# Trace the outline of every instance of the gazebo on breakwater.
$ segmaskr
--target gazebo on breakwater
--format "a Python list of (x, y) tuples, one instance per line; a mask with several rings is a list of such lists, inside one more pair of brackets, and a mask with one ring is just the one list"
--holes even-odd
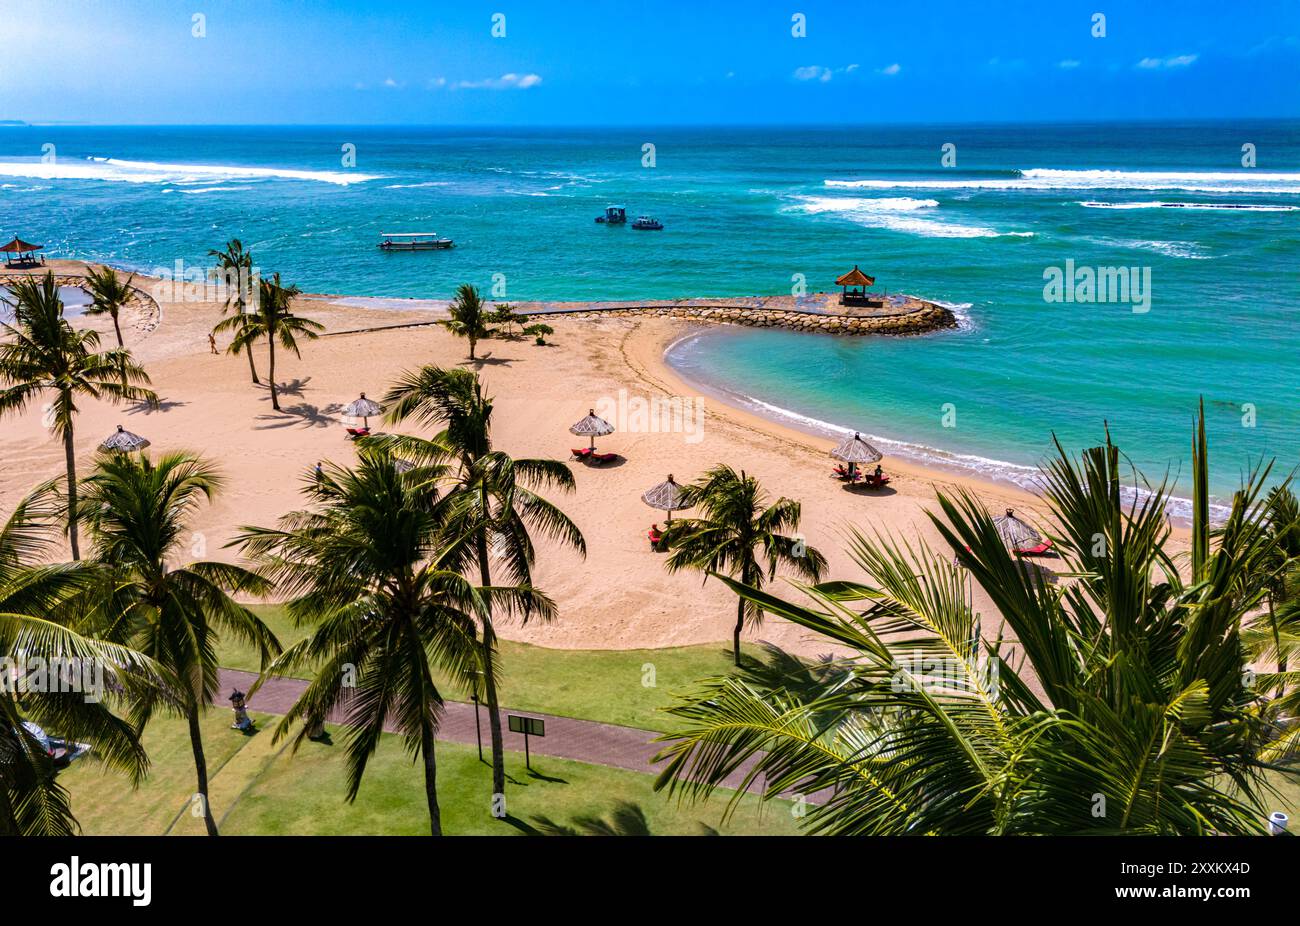
[(841, 304), (846, 305), (869, 306), (878, 306), (883, 304), (882, 300), (869, 296), (866, 288), (875, 284), (875, 278), (867, 275), (855, 264), (852, 270), (838, 277), (835, 282), (842, 287)]
[(15, 236), (10, 242), (0, 247), (0, 252), (6, 255), (6, 269), (15, 269), (33, 268), (39, 266), (43, 263), (43, 259), (38, 259), (35, 252), (43, 249), (44, 245), (27, 242)]

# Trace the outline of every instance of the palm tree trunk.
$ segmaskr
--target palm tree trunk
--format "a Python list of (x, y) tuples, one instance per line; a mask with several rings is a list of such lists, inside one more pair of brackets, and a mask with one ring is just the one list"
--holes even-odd
[(119, 348), (123, 348), (124, 344), (120, 328), (117, 311), (112, 312), (112, 319)]
[(257, 373), (251, 344), (246, 351), (248, 361), (250, 369), (251, 378), (253, 383), (260, 385)]
[(476, 338), (472, 336), (469, 336), (469, 359), (476, 359), (475, 356)]
[(435, 737), (431, 718), (426, 714), (422, 725), (421, 740), (421, 750), (424, 762), (426, 795), (430, 816), (431, 836), (442, 836), (440, 811), (436, 790), (436, 770)]
[(76, 512), (77, 506), (77, 483), (72, 421), (68, 420), (64, 435), (65, 455), (67, 486), (68, 516), (68, 531), (72, 556), (73, 560), (80, 560)]
[[(490, 619), (490, 606), (484, 622), (481, 658), (485, 698), (488, 706), (493, 770), (493, 794), (504, 794), (505, 783), (503, 738), (498, 697), (492, 663), (492, 658), (495, 648), (495, 633)], [(481, 585), (488, 588), (491, 584), (486, 532), (480, 531), (476, 541), (480, 570)]]
[(197, 780), (197, 793), (203, 803), (203, 812), (207, 835), (212, 836), (219, 835), (208, 797), (208, 781), (205, 756), (203, 751), (197, 703), (190, 705), (188, 712), (189, 730), (195, 765)]
[(269, 356), (269, 385), (273, 409), (277, 411), (281, 411), (278, 401), (275, 379), (275, 359), (274, 342), (272, 338), (268, 336)]
[(740, 597), (737, 604), (737, 620), (734, 629), (733, 640), (734, 666), (740, 667), (741, 635), (743, 629), (744, 619), (745, 600)]

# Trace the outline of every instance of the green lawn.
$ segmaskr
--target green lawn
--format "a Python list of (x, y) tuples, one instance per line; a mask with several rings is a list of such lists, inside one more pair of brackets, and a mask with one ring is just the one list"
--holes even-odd
[[(167, 833), (184, 811), (188, 812), (196, 782), (187, 724), (181, 719), (157, 714), (147, 727), (142, 741), (151, 762), (147, 776), (136, 790), (124, 775), (98, 764), (91, 758), (79, 760), (59, 776), (59, 782), (72, 793), (72, 811), (87, 835), (149, 835)], [(203, 716), (201, 727), (211, 791), (224, 766), (253, 739), (231, 729), (230, 710), (212, 709)], [(212, 803), (221, 813), (215, 795)]]
[[(283, 743), (272, 745), (270, 731), (274, 718), (255, 715), (261, 732), (249, 737), (229, 729), (229, 711), (213, 710), (204, 719), (204, 736), (210, 770), (210, 799), (222, 833), (257, 835), (423, 835), (429, 831), (421, 765), (413, 764), (398, 738), (387, 735), (368, 768), (357, 802), (347, 804), (343, 733), (332, 727), (334, 745), (307, 743), (294, 755)], [(580, 815), (608, 816), (621, 801), (636, 805), (644, 814), (651, 834), (701, 834), (703, 824), (730, 834), (795, 834), (797, 825), (785, 801), (763, 805), (748, 797), (725, 828), (720, 826), (723, 798), (696, 806), (682, 805), (653, 789), (651, 775), (545, 757), (534, 757), (532, 773), (525, 767), (522, 753), (507, 752), (508, 814), (504, 820), (490, 816), (491, 771), (473, 747), (440, 742), (438, 790), (446, 834), (513, 835), (529, 832), (540, 813), (563, 825)], [(59, 778), (72, 794), (74, 811), (87, 834), (203, 834), (202, 819), (187, 812), (194, 782), (188, 738), (183, 721), (160, 719), (152, 723), (144, 739), (154, 763), (147, 781), (136, 791), (120, 776), (82, 762)]]
[[(503, 676), (499, 684), (501, 704), (510, 708), (594, 720), (659, 731), (669, 730), (671, 719), (660, 710), (672, 703), (672, 693), (687, 689), (705, 677), (729, 673), (732, 667), (729, 645), (722, 643), (663, 649), (610, 651), (553, 649), (502, 640), (499, 645)], [(293, 626), (281, 607), (257, 605), (254, 609), (286, 647), (305, 637), (308, 631)], [(251, 648), (230, 640), (221, 647), (221, 665), (249, 671), (259, 671), (258, 659)], [(465, 694), (450, 685), (443, 695), (464, 701)], [(751, 655), (758, 653), (756, 648), (746, 648)]]

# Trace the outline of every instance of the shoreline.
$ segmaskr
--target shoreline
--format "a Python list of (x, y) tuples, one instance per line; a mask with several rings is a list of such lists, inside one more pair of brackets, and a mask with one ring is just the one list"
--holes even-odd
[[(380, 396), (400, 373), (427, 364), (477, 371), (494, 403), (494, 443), (515, 457), (564, 459), (581, 444), (567, 429), (590, 409), (626, 393), (638, 397), (701, 397), (664, 359), (664, 348), (702, 324), (666, 316), (557, 318), (544, 347), (518, 336), (482, 341), (477, 361), (468, 361), (466, 346), (421, 311), (362, 308), (304, 294), (299, 310), (326, 325), (325, 337), (303, 344), (302, 357), (276, 355), (282, 411), (270, 409), (268, 390), (251, 384), (245, 357), (209, 351), (208, 332), (224, 310), (220, 300), (163, 302), (158, 326), (124, 327), (125, 344), (147, 368), (164, 406), (156, 412), (89, 401), (78, 414), (74, 446), (83, 472), (97, 445), (119, 423), (151, 440), (156, 451), (189, 450), (215, 462), (226, 479), (221, 493), (197, 512), (190, 528), (207, 543), (200, 558), (238, 562), (239, 552), (225, 546), (245, 524), (269, 525), (302, 505), (301, 483), (318, 459), (352, 466), (356, 447), (345, 439), (343, 407), (362, 391)], [(734, 600), (722, 584), (693, 573), (668, 573), (644, 534), (664, 513), (644, 506), (640, 494), (670, 474), (685, 483), (723, 462), (755, 475), (771, 499), (783, 496), (801, 501), (803, 518), (797, 533), (826, 555), (830, 579), (862, 578), (844, 543), (848, 531), (883, 532), (942, 554), (946, 548), (926, 513), (937, 510), (936, 491), (968, 490), (994, 512), (1013, 506), (1039, 527), (1051, 527), (1042, 498), (1027, 491), (886, 456), (891, 485), (878, 492), (851, 491), (831, 474), (834, 441), (702, 396), (700, 432), (661, 430), (621, 419), (599, 447), (618, 456), (609, 467), (568, 462), (576, 482), (573, 493), (549, 493), (587, 538), (586, 559), (539, 537), (534, 582), (556, 601), (560, 615), (554, 623), (502, 624), (503, 638), (559, 649), (651, 649), (727, 641), (734, 621)], [(10, 507), (38, 481), (63, 473), (63, 454), (34, 407), (9, 419), (8, 467), (0, 472), (0, 507)], [(813, 658), (827, 652), (827, 644), (777, 617), (745, 635)], [(111, 321), (93, 315), (70, 320), (108, 335)], [(991, 601), (976, 588), (974, 604), (993, 621), (999, 620)], [(796, 599), (799, 593), (779, 575), (772, 591)], [(427, 430), (409, 422), (400, 429), (417, 435)], [(266, 354), (257, 351), (258, 371), (265, 373)]]

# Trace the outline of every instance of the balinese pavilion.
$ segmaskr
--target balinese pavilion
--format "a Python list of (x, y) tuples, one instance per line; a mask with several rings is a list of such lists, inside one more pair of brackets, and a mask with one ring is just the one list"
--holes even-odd
[(842, 287), (841, 305), (878, 305), (880, 300), (873, 300), (867, 293), (867, 287), (875, 284), (875, 278), (869, 276), (862, 272), (856, 264), (853, 269), (837, 278), (836, 284)]

